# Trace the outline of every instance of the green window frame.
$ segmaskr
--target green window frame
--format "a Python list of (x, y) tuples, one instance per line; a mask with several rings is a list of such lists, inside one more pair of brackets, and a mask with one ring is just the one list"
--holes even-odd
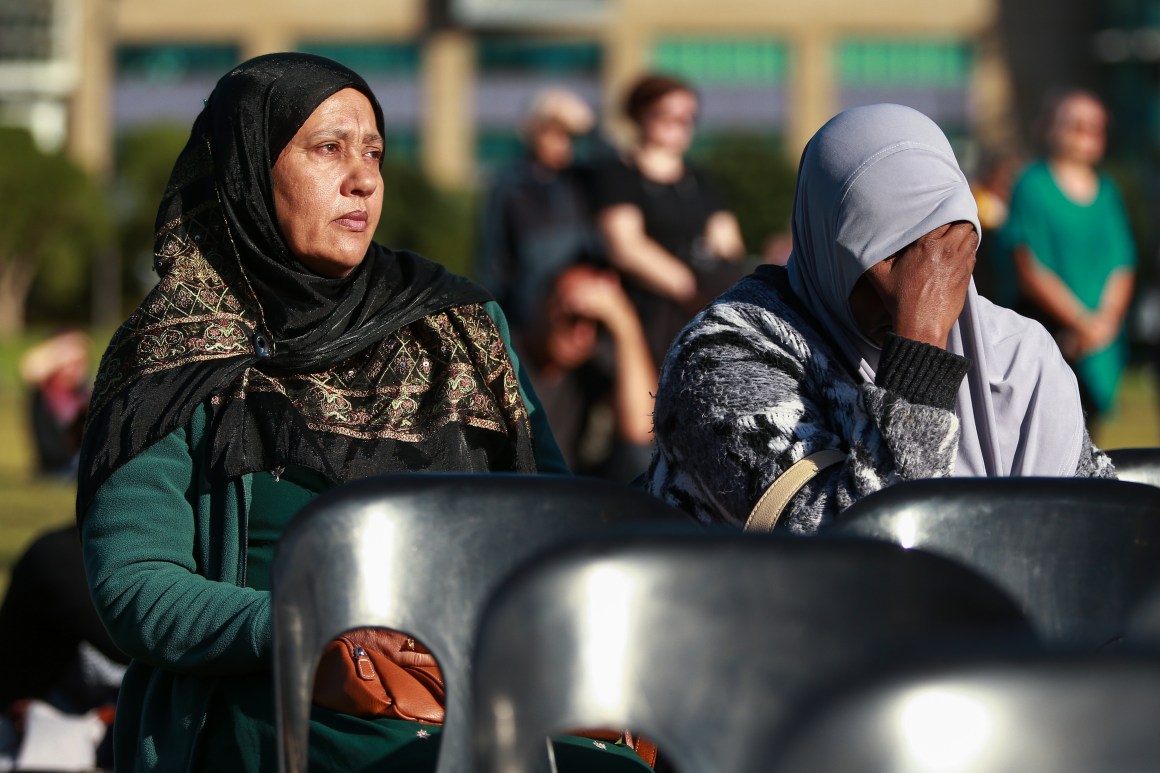
[(365, 76), (377, 75), (417, 76), (421, 67), (421, 47), (416, 41), (336, 41), (306, 40), (299, 43), (298, 50), (304, 53), (311, 53), (332, 59)]
[(231, 44), (194, 44), (172, 43), (157, 45), (120, 45), (116, 52), (116, 67), (119, 74), (124, 76), (141, 77), (151, 80), (179, 80), (191, 76), (208, 76), (219, 77), (240, 62), (240, 48)]
[(969, 85), (974, 62), (974, 47), (966, 41), (955, 39), (858, 38), (840, 41), (836, 51), (836, 67), (839, 83), (844, 87), (872, 87), (905, 88), (910, 87), (958, 89)]
[(650, 64), (657, 70), (684, 78), (698, 85), (764, 86), (780, 84), (788, 80), (792, 64), (789, 46), (781, 40), (764, 38), (708, 38), (675, 37), (660, 39), (653, 47)]
[(603, 51), (599, 43), (591, 41), (578, 41), (514, 38), (480, 38), (476, 48), (476, 63), (480, 73), (495, 73), (508, 72), (531, 73), (553, 76), (578, 75), (598, 75), (602, 69)]

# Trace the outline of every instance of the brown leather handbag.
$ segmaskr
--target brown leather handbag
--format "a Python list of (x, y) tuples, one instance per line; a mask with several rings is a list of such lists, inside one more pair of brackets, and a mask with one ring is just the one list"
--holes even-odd
[(364, 717), (401, 719), (431, 724), (442, 724), (444, 720), (445, 690), (442, 676), (433, 656), (416, 640), (401, 633), (384, 629), (364, 628), (349, 632), (333, 640), (324, 651), (316, 673), (313, 698), (315, 704), (334, 711)]
[[(433, 655), (414, 639), (404, 634), (385, 629), (363, 628), (348, 632), (332, 641), (323, 652), (315, 677), (313, 700), (315, 704), (334, 711), (369, 718), (393, 718), (438, 725), (444, 722), (445, 691), (443, 679)], [(573, 733), (598, 740), (624, 744), (635, 751), (650, 767), (655, 766), (657, 751), (655, 744), (630, 732), (579, 730)]]
[(622, 733), (615, 731), (582, 729), (571, 731), (571, 734), (596, 740), (618, 744), (622, 744), (632, 750), (651, 768), (655, 768), (658, 755), (658, 749), (655, 743), (628, 730)]

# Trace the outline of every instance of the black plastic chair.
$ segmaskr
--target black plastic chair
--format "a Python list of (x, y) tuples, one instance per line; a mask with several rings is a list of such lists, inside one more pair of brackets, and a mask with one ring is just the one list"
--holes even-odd
[(1118, 478), (1123, 481), (1141, 483), (1160, 487), (1160, 448), (1125, 448), (1123, 449), (1111, 449), (1106, 451), (1115, 465)]
[(1129, 615), (1124, 636), (1124, 644), (1134, 650), (1150, 651), (1160, 655), (1160, 586), (1155, 586), (1134, 606)]
[(815, 773), (828, 770), (849, 773), (979, 771), (989, 773), (1137, 773), (1160, 770), (1160, 735), (1155, 726), (1160, 713), (1160, 661), (1090, 656), (1084, 659), (1042, 659), (1035, 661), (992, 661), (897, 676), (851, 690), (801, 717), (782, 760), (768, 769), (772, 773)]
[(469, 675), (471, 640), (484, 602), (501, 579), (516, 566), (550, 546), (585, 536), (612, 535), (616, 526), (661, 524), (701, 531), (687, 515), (640, 491), (606, 481), (552, 476), (422, 474), (377, 477), (345, 485), (319, 496), (296, 516), (277, 547), (272, 576), (276, 703), (278, 720), (280, 771), (306, 771), (310, 707), (314, 672), (324, 647), (334, 636), (359, 626), (387, 627), (406, 632), (422, 642), (437, 659), (446, 684), (446, 719), (440, 739), (439, 771), (467, 771), (470, 766)]
[(538, 560), (505, 582), (483, 616), (474, 661), (477, 771), (521, 773), (537, 769), (545, 736), (577, 727), (632, 728), (655, 742), (680, 771), (767, 772), (778, 729), (797, 700), (828, 681), (841, 681), (877, 660), (928, 657), (962, 648), (986, 634), (1032, 637), (1027, 623), (1007, 595), (973, 572), (934, 556), (867, 541), (718, 534), (688, 538), (670, 537), (573, 546)]
[(882, 540), (952, 558), (990, 578), (1018, 601), (1045, 641), (1095, 648), (1113, 642), (1123, 635), (1125, 618), (1141, 595), (1160, 579), (1160, 488), (1109, 480), (1025, 478), (1021, 479), (951, 479), (915, 481), (892, 486), (863, 499), (844, 512), (836, 524), (836, 533)]

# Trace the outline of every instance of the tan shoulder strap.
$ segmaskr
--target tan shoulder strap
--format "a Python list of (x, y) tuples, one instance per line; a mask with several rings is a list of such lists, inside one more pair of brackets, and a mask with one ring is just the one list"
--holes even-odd
[(785, 508), (802, 487), (818, 473), (846, 459), (846, 454), (836, 450), (827, 449), (809, 455), (795, 463), (778, 477), (767, 489), (758, 501), (749, 515), (744, 528), (746, 532), (770, 533), (777, 524)]

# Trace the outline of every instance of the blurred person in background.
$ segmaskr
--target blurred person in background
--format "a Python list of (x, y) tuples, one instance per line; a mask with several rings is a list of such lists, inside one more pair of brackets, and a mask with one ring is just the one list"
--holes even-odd
[(1046, 157), (1029, 165), (1014, 186), (1008, 218), (1003, 231), (1003, 243), (1010, 256), (1018, 294), (1014, 308), (1042, 322), (1054, 334), (1063, 353), (1076, 372), (1090, 429), (1095, 429), (1101, 416), (1112, 410), (1128, 349), (1122, 332), (1135, 281), (1136, 249), (1123, 202), (1114, 182), (1096, 169), (1105, 152), (1108, 114), (1099, 98), (1087, 91), (1071, 90), (1049, 99), (1044, 114)]
[(971, 183), (971, 190), (976, 202), (982, 231), (973, 278), (979, 294), (1002, 305), (1010, 306), (1014, 301), (1014, 288), (1002, 286), (1002, 250), (999, 235), (1007, 220), (1012, 187), (1021, 165), (1017, 157), (1012, 153), (997, 152), (985, 154)]
[(77, 457), (90, 397), (91, 342), (89, 336), (80, 331), (68, 330), (59, 333), (25, 353), (20, 362), (21, 378), (31, 391), (30, 420), (39, 474), (73, 476), (76, 472)]
[(20, 764), (36, 764), (36, 768), (58, 769), (76, 760), (86, 767), (112, 768), (112, 738), (105, 728), (111, 724), (117, 693), (128, 658), (116, 647), (97, 615), (88, 591), (78, 529), (74, 522), (39, 535), (17, 560), (0, 611), (0, 709), (19, 729), (14, 757)]
[[(355, 479), (388, 472), (568, 472), (542, 410), (511, 346), (503, 314), (484, 289), (413, 253), (385, 248), (372, 240), (383, 207), (383, 111), (364, 79), (339, 63), (314, 55), (281, 53), (251, 58), (223, 76), (213, 88), (176, 163), (158, 214), (154, 256), (161, 281), (115, 335), (101, 364), (82, 453), (78, 507), (88, 580), (98, 612), (116, 643), (133, 658), (121, 687), (117, 710), (115, 757), (118, 771), (269, 771), (277, 766), (270, 583), (275, 546), (296, 512), (323, 491)], [(317, 690), (310, 726), (309, 766), (312, 771), (433, 770), (442, 705), (427, 724), (391, 716), (368, 717), (327, 706)], [(634, 752), (609, 746), (587, 770), (618, 770), (643, 765)], [(562, 770), (572, 749), (593, 760), (590, 739), (555, 747)]]
[(792, 252), (792, 236), (789, 230), (774, 233), (767, 237), (763, 245), (761, 256), (762, 262), (768, 264), (782, 266), (786, 265)]
[(499, 173), (489, 191), (485, 205), (478, 268), (481, 283), (493, 293), (503, 309), (514, 332), (520, 332), (532, 317), (549, 281), (565, 267), (581, 260), (598, 260), (603, 251), (593, 220), (589, 174), (576, 163), (574, 141), (594, 129), (595, 115), (585, 101), (567, 89), (553, 87), (534, 94), (522, 123), (525, 156)]
[(638, 318), (615, 273), (589, 265), (575, 265), (559, 273), (538, 305), (539, 312), (520, 339), (520, 348), (537, 393), (547, 413), (555, 437), (573, 471), (628, 482), (646, 469), (649, 459), (652, 425), (652, 396), (656, 393), (657, 373)]
[[(127, 658), (113, 643), (97, 615), (88, 590), (77, 526), (72, 523), (39, 535), (16, 561), (0, 610), (0, 705), (18, 729), (13, 759), (16, 764), (53, 768), (72, 765), (111, 767), (113, 738), (106, 732)], [(40, 474), (75, 475), (90, 395), (91, 340), (85, 332), (67, 329), (27, 351), (20, 361), (21, 378), (31, 388), (31, 420)]]
[(710, 292), (723, 284), (717, 277), (723, 266), (740, 261), (746, 253), (738, 222), (706, 175), (688, 163), (685, 156), (693, 140), (700, 102), (693, 88), (682, 80), (652, 73), (639, 79), (628, 92), (624, 110), (636, 128), (637, 143), (623, 155), (603, 165), (598, 172), (595, 186), (599, 225), (606, 242), (609, 262), (620, 272), (642, 322), (654, 361), (660, 363), (676, 334), (706, 300)]

